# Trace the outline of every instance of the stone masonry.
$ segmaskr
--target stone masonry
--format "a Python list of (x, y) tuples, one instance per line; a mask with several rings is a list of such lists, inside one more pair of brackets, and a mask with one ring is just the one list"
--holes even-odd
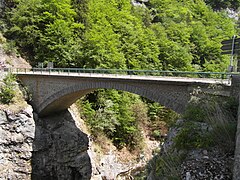
[[(198, 82), (196, 80), (190, 81), (186, 79), (187, 81), (167, 79), (144, 79), (128, 77), (106, 77), (80, 76), (76, 75), (72, 76), (41, 74), (18, 74), (18, 77), (24, 85), (28, 87), (29, 91), (32, 95), (32, 104), (36, 112), (37, 112), (42, 116), (46, 115), (66, 109), (78, 99), (84, 95), (96, 89), (100, 88), (115, 89), (131, 92), (142, 96), (159, 103), (179, 113), (183, 112), (189, 100), (194, 89), (200, 89), (203, 91), (208, 91), (211, 93), (210, 83)], [(224, 95), (229, 95), (229, 86), (223, 85), (220, 93)], [(214, 94), (217, 90), (213, 90)]]

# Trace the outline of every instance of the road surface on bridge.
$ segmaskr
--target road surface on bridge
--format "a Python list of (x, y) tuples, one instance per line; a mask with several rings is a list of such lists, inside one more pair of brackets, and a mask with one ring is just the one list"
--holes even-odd
[(165, 81), (171, 83), (169, 82), (189, 83), (194, 84), (192, 83), (200, 84), (198, 83), (205, 84), (219, 84), (229, 86), (231, 86), (231, 80), (229, 79), (221, 79), (205, 78), (201, 78), (183, 77), (163, 76), (150, 76), (134, 75), (114, 74), (110, 74), (90, 73), (80, 73), (56, 72), (34, 72), (30, 71), (28, 72), (17, 72), (17, 74), (37, 75), (50, 76), (59, 76), (64, 77), (62, 76), (75, 77), (84, 77), (89, 78), (87, 77), (96, 78), (124, 79), (140, 80), (153, 81)]

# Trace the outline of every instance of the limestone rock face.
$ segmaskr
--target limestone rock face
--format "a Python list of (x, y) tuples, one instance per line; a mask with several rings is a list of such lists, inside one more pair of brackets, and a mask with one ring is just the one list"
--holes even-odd
[(63, 180), (86, 180), (91, 178), (91, 166), (90, 159), (87, 153), (88, 147), (88, 138), (86, 134), (79, 130), (75, 123), (71, 114), (67, 111), (54, 116), (39, 119), (35, 118), (36, 123), (36, 127), (35, 138), (33, 144), (32, 169), (32, 180), (46, 180), (50, 179)]
[(88, 138), (76, 125), (71, 115), (68, 111), (55, 116), (39, 119), (37, 117), (33, 117), (32, 109), (29, 105), (28, 108), (17, 114), (14, 114), (8, 111), (0, 110), (0, 179), (2, 180), (6, 179), (13, 180), (49, 180), (47, 179), (56, 180), (86, 180), (91, 178), (91, 165), (89, 157), (87, 153), (88, 145)]
[(0, 179), (6, 179), (17, 180), (22, 179), (26, 180), (31, 179), (31, 175), (32, 169), (31, 165), (32, 149), (32, 145), (34, 137), (35, 127), (35, 123), (32, 116), (32, 108), (29, 106), (28, 108), (19, 113), (15, 115), (10, 112), (6, 111), (0, 110)]

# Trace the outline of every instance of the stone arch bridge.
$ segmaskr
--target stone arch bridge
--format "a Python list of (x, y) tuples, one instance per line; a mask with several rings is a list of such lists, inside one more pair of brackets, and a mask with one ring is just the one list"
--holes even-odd
[[(52, 113), (67, 109), (68, 107), (78, 99), (86, 94), (99, 88), (116, 89), (135, 93), (154, 101), (158, 102), (163, 105), (170, 108), (179, 113), (183, 112), (191, 97), (191, 94), (196, 88), (208, 93), (225, 96), (232, 96), (238, 99), (239, 97), (240, 83), (240, 75), (232, 76), (231, 81), (220, 79), (219, 80), (213, 79), (200, 79), (188, 78), (164, 77), (142, 76), (108, 74), (74, 73), (44, 72), (24, 72), (16, 72), (19, 79), (28, 89), (32, 95), (32, 104), (35, 111), (41, 116), (46, 116)], [(240, 107), (238, 113), (238, 124), (236, 138), (236, 145), (234, 161), (233, 180), (239, 180), (240, 174)]]
[[(140, 76), (126, 75), (106, 74), (76, 73), (43, 72), (26, 72), (17, 72), (17, 76), (23, 85), (27, 86), (29, 91), (32, 95), (32, 104), (35, 110), (40, 116), (44, 116), (66, 109), (79, 98), (92, 91), (99, 88), (104, 88), (121, 90), (135, 93), (166, 106), (179, 113), (183, 112), (191, 97), (191, 93), (196, 89), (200, 89), (205, 92), (225, 96), (230, 96), (235, 97), (238, 101), (240, 86), (240, 75), (232, 76), (231, 82), (228, 80), (204, 79), (164, 77)], [(236, 138), (235, 161), (234, 165), (233, 180), (239, 180), (240, 174), (240, 109), (239, 107), (238, 120), (238, 124)]]
[[(220, 95), (229, 96), (231, 92), (230, 84), (224, 80), (192, 78), (167, 77), (145, 76), (126, 75), (106, 74), (77, 73), (39, 72), (23, 72), (25, 73), (18, 72), (17, 75), (20, 80), (28, 89), (32, 96), (32, 104), (36, 112), (41, 116), (43, 116), (66, 109), (78, 99), (90, 92), (100, 88), (123, 90), (140, 95), (167, 107), (179, 113), (183, 112), (191, 97), (191, 93), (196, 89), (202, 88), (200, 89), (209, 93), (216, 93)], [(221, 86), (218, 90), (214, 89), (215, 85)]]

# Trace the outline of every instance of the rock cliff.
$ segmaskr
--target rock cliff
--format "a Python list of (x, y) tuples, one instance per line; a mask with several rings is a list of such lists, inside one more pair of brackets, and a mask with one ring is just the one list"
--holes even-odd
[(67, 111), (54, 116), (43, 118), (39, 118), (35, 117), (36, 128), (35, 133), (35, 138), (33, 142), (32, 169), (32, 179), (39, 180), (43, 179), (46, 180), (56, 179), (63, 180), (87, 180), (91, 178), (91, 166), (90, 159), (87, 153), (88, 147), (88, 139), (87, 135), (80, 131), (76, 125), (74, 120), (70, 113)]
[(24, 110), (17, 114), (14, 114), (9, 111), (0, 110), (0, 179), (9, 179), (14, 180), (25, 179), (23, 180), (31, 179), (31, 172), (32, 170), (31, 165), (32, 149), (33, 139), (34, 141), (35, 124), (32, 115), (32, 110), (30, 106)]
[(0, 110), (0, 179), (23, 180), (33, 179), (40, 180), (54, 179), (65, 180), (86, 180), (91, 178), (91, 166), (90, 159), (87, 153), (88, 147), (88, 137), (76, 126), (71, 114), (67, 111), (57, 115), (40, 119), (36, 116), (33, 118), (32, 108), (29, 106), (24, 110), (16, 114), (15, 114), (7, 110)]

